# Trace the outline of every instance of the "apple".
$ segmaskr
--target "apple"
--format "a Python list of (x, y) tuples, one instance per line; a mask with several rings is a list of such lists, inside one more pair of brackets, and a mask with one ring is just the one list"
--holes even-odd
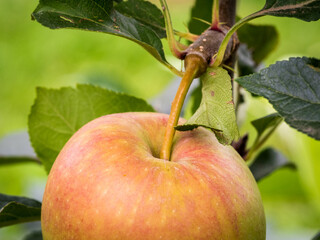
[(63, 148), (56, 160), (49, 175), (44, 195), (42, 209), (42, 231), (45, 240), (147, 240), (151, 239), (178, 240), (216, 239), (223, 240), (265, 240), (266, 230), (265, 217), (261, 197), (256, 182), (244, 161), (232, 147), (221, 145), (211, 131), (201, 128), (186, 132), (176, 132), (172, 150), (171, 161), (160, 159), (159, 154), (166, 126), (168, 115), (157, 113), (122, 113), (104, 116), (90, 122), (77, 131)]

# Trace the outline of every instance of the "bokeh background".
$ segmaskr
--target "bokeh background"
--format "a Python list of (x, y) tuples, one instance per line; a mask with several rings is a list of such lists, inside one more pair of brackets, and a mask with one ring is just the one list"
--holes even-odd
[[(39, 2), (35, 0), (26, 1), (22, 0), (0, 0), (0, 154), (30, 151), (27, 143), (27, 118), (35, 97), (35, 87), (40, 86), (51, 88), (63, 86), (74, 86), (78, 83), (91, 83), (140, 97), (152, 102), (165, 91), (174, 96), (167, 88), (177, 78), (139, 46), (127, 40), (104, 34), (73, 30), (50, 30), (31, 20), (30, 14)], [(273, 137), (265, 145), (274, 146), (298, 166), (298, 171), (283, 169), (264, 179), (259, 184), (265, 207), (268, 223), (268, 240), (286, 239), (297, 240), (311, 239), (320, 228), (320, 143), (282, 124)], [(292, 56), (304, 56), (320, 58), (320, 21), (309, 23), (294, 19), (269, 17), (253, 20), (254, 24), (274, 24), (279, 31), (280, 39), (277, 50), (271, 53), (265, 63), (266, 67), (278, 60), (286, 59)], [(46, 174), (42, 166), (30, 163), (11, 166), (0, 166), (0, 193), (20, 195), (41, 199), (46, 180)], [(249, 122), (274, 111), (267, 101), (260, 99), (252, 99), (247, 95), (250, 102), (243, 111), (247, 117), (241, 126), (241, 133), (249, 132), (253, 137), (255, 133)], [(185, 32), (193, 0), (167, 0), (175, 28)], [(39, 228), (39, 223), (34, 224), (25, 224), (0, 229), (0, 239), (7, 240), (19, 239), (32, 228)], [(238, 6), (239, 16), (243, 17), (263, 7), (265, 0), (240, 0)], [(168, 55), (168, 60), (179, 68), (181, 63)], [(165, 50), (169, 53), (166, 42), (164, 42)]]

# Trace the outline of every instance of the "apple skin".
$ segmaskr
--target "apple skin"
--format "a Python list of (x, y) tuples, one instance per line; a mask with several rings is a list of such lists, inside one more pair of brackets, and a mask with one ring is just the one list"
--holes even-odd
[(210, 130), (200, 128), (186, 132), (176, 132), (171, 161), (162, 160), (158, 158), (163, 138), (168, 115), (156, 113), (121, 113), (104, 116), (90, 122), (73, 135), (61, 151), (50, 172), (44, 194), (41, 217), (43, 236), (45, 240), (153, 240), (157, 239), (172, 240), (212, 240), (264, 240), (266, 236), (266, 226), (263, 205), (257, 185), (245, 162), (232, 147), (221, 145)]

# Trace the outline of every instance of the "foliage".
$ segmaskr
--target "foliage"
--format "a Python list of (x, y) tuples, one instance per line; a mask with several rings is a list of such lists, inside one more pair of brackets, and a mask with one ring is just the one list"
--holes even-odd
[(254, 161), (250, 166), (250, 170), (251, 170), (257, 182), (270, 174), (276, 170), (284, 167), (295, 168), (295, 165), (287, 160), (282, 154), (274, 149), (270, 148), (264, 149), (266, 150), (261, 151)]
[(290, 58), (289, 61), (278, 62), (265, 69), (261, 70), (261, 72), (237, 79), (237, 81), (248, 90), (253, 93), (267, 98), (273, 106), (284, 118), (287, 123), (294, 128), (309, 135), (315, 139), (320, 140), (320, 101), (319, 97), (320, 89), (319, 85), (320, 77), (320, 60), (304, 58)]
[(26, 236), (25, 237), (23, 240), (42, 240), (43, 238), (42, 239), (42, 234), (41, 230), (37, 230), (39, 231), (34, 231), (29, 234)]
[(122, 112), (153, 111), (153, 108), (143, 100), (101, 88), (89, 85), (78, 85), (76, 89), (70, 88), (63, 88), (59, 90), (55, 90), (42, 88), (37, 88), (37, 97), (35, 103), (32, 108), (29, 118), (29, 133), (32, 144), (39, 158), (43, 163), (48, 173), (53, 163), (63, 146), (68, 140), (81, 126), (94, 119), (104, 115)]
[(22, 197), (12, 196), (0, 194), (0, 227), (12, 225), (20, 223), (40, 220), (41, 208), (41, 203), (35, 200)]
[(36, 163), (40, 163), (38, 159), (26, 156), (1, 156), (0, 159), (0, 165), (8, 165), (22, 163), (29, 163), (27, 162)]
[[(62, 28), (73, 28), (107, 33), (127, 38), (141, 45), (157, 59), (165, 64), (168, 64), (165, 59), (162, 44), (158, 35), (163, 36), (164, 34), (161, 25), (162, 23), (157, 20), (161, 13), (154, 5), (146, 3), (142, 1), (131, 1), (124, 3), (120, 3), (118, 8), (113, 6), (113, 1), (81, 1), (80, 3), (73, 1), (59, 1), (41, 0), (36, 10), (33, 12), (32, 17), (45, 26), (53, 29)], [(142, 19), (135, 12), (143, 9), (152, 15), (154, 14), (155, 18), (151, 17)], [(134, 11), (130, 10), (130, 6), (137, 7)], [(154, 32), (155, 29), (157, 33)]]
[(215, 133), (219, 141), (224, 144), (231, 144), (231, 142), (239, 137), (239, 134), (237, 126), (233, 100), (232, 99), (232, 94), (231, 79), (226, 70), (219, 68), (208, 68), (207, 72), (201, 76), (202, 90), (202, 100), (197, 110), (191, 118), (183, 125), (178, 126), (175, 128), (181, 131), (191, 130), (199, 126), (202, 126), (213, 130)]

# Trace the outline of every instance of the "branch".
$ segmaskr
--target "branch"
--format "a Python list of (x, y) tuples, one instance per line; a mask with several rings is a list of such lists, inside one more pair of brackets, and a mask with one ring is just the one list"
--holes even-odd
[[(175, 133), (175, 128), (178, 122), (182, 106), (190, 85), (193, 79), (200, 76), (206, 72), (207, 67), (211, 65), (213, 58), (217, 53), (220, 46), (230, 28), (227, 24), (235, 22), (235, 1), (227, 0), (221, 1), (220, 7), (222, 7), (220, 14), (217, 13), (218, 9), (217, 6), (218, 0), (214, 0), (216, 4), (213, 10), (215, 16), (213, 26), (210, 27), (205, 31), (184, 51), (178, 54), (182, 60), (185, 60), (186, 71), (183, 77), (177, 93), (172, 105), (167, 125), (164, 139), (160, 153), (160, 158), (163, 159), (170, 160), (171, 151), (173, 140)], [(230, 37), (226, 44), (224, 54), (221, 63), (231, 59), (231, 66), (233, 69), (235, 53), (238, 43), (236, 35)], [(164, 13), (168, 12), (165, 0), (160, 0)], [(170, 24), (170, 20), (169, 13), (167, 13), (167, 34), (171, 31), (168, 27)], [(222, 25), (217, 24), (216, 18), (220, 15), (220, 23), (222, 18), (226, 23)], [(175, 39), (171, 38), (172, 42), (168, 43), (174, 45)], [(233, 10), (226, 11), (226, 8), (234, 8)], [(228, 15), (232, 13), (232, 17)]]
[(221, 23), (225, 23), (227, 26), (231, 27), (235, 24), (236, 10), (236, 0), (220, 0), (219, 14), (219, 18)]
[[(219, 19), (221, 23), (225, 23), (228, 27), (232, 27), (235, 23), (236, 15), (236, 0), (220, 0), (220, 4), (219, 9), (220, 14)], [(233, 69), (235, 65), (237, 52), (238, 45), (239, 43), (237, 38), (237, 40), (233, 42), (236, 44), (235, 49), (231, 54), (231, 56), (226, 60), (224, 64)], [(234, 72), (227, 69), (228, 72), (231, 77), (232, 80), (233, 78)]]

